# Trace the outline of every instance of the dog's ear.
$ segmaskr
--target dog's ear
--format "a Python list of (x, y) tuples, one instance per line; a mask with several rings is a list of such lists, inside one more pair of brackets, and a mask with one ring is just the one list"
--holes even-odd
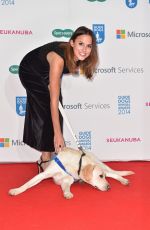
[(84, 167), (81, 171), (81, 175), (82, 179), (88, 182), (90, 182), (90, 181), (92, 178), (93, 170), (95, 166), (90, 164), (88, 164), (88, 165)]

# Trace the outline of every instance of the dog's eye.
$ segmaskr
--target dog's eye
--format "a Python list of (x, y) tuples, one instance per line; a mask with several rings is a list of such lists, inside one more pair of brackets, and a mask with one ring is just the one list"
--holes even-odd
[(103, 178), (103, 175), (99, 175), (100, 178)]

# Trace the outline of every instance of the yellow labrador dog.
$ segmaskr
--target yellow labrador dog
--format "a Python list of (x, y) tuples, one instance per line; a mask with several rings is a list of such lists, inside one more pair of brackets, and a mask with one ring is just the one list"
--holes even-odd
[(23, 192), (42, 181), (44, 179), (52, 177), (56, 184), (60, 185), (62, 189), (64, 197), (68, 199), (74, 197), (70, 190), (71, 185), (77, 180), (81, 180), (85, 182), (102, 191), (106, 191), (110, 189), (110, 186), (105, 177), (110, 177), (115, 179), (119, 181), (124, 185), (128, 185), (129, 181), (122, 177), (128, 175), (135, 174), (131, 171), (116, 171), (112, 169), (105, 164), (96, 159), (97, 158), (90, 153), (84, 152), (70, 148), (66, 147), (61, 151), (59, 152), (57, 156), (53, 158), (53, 160), (44, 165), (43, 169), (44, 171), (40, 173), (27, 182), (19, 188), (12, 189), (8, 190), (10, 195), (17, 195)]

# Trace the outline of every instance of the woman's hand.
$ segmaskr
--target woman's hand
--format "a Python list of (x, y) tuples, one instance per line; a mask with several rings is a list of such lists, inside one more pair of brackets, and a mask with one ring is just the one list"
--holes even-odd
[(62, 149), (65, 145), (64, 139), (62, 133), (58, 133), (60, 134), (55, 134), (54, 137), (54, 142), (55, 152), (57, 153), (62, 150)]

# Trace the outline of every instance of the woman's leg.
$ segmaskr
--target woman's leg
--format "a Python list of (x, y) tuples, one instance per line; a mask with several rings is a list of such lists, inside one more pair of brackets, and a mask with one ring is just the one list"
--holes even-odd
[(46, 161), (51, 160), (52, 152), (42, 152), (41, 159), (42, 161)]
[(49, 160), (50, 162), (53, 157), (55, 153), (53, 152), (44, 152), (44, 150), (41, 154), (40, 160), (37, 162), (38, 166), (38, 169), (39, 173), (45, 170), (48, 165), (49, 165)]

